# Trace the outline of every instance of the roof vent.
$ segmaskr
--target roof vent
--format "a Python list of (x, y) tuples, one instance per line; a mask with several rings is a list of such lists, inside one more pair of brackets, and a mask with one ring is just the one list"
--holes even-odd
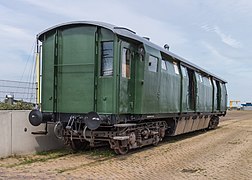
[(169, 46), (170, 45), (166, 44), (164, 45), (164, 49), (168, 50), (169, 52)]
[(148, 37), (142, 37), (145, 39), (149, 41), (150, 41), (150, 38)]

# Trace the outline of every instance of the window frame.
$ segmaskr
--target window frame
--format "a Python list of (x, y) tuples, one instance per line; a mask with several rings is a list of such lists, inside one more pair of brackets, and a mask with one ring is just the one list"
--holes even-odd
[(174, 71), (176, 75), (180, 75), (178, 63), (174, 61), (173, 62)]
[[(161, 68), (163, 71), (167, 71), (168, 70), (166, 62), (163, 58), (161, 61)], [(164, 67), (165, 67), (165, 68), (164, 69)]]
[[(155, 56), (151, 55), (149, 55), (148, 62), (148, 71), (150, 72), (154, 72), (154, 73), (158, 72), (158, 68), (159, 58)], [(154, 69), (154, 66), (150, 65), (150, 63), (151, 59), (154, 60), (156, 60), (155, 65), (156, 63), (156, 65), (155, 69), (156, 67), (155, 71), (151, 68), (149, 67), (153, 67)], [(152, 63), (154, 61), (151, 62)]]
[[(114, 41), (101, 41), (100, 48), (101, 46), (100, 61), (100, 77), (112, 77), (114, 74)], [(107, 59), (105, 58), (110, 59), (111, 63), (110, 68), (106, 68), (109, 70), (104, 70), (104, 60)], [(104, 48), (104, 43), (112, 43), (112, 49), (104, 49), (103, 46)], [(104, 56), (104, 54), (103, 53), (107, 50), (111, 51), (113, 52), (109, 53), (110, 56), (108, 57)], [(107, 74), (105, 73), (108, 72)], [(109, 72), (110, 71), (112, 72)]]
[[(122, 48), (121, 59), (121, 77), (129, 79), (131, 78), (131, 60), (132, 62), (131, 54), (131, 50), (128, 48), (124, 47)], [(127, 52), (129, 52), (129, 55), (127, 55)], [(128, 64), (127, 63), (127, 61), (130, 63)], [(127, 71), (127, 70), (129, 70), (128, 74)], [(127, 60), (127, 58), (128, 58), (130, 59)], [(129, 66), (128, 67), (127, 69), (127, 65)], [(122, 65), (126, 64), (125, 65), (125, 66)]]
[(182, 65), (181, 68), (181, 72), (183, 77), (188, 77), (187, 67), (186, 67)]

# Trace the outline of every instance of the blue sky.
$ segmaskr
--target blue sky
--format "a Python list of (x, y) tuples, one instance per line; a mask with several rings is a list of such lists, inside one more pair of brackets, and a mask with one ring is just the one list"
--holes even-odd
[(9, 0), (11, 1), (0, 0), (0, 37), (1, 41), (0, 46), (0, 79), (19, 80), (27, 81), (34, 61), (34, 47), (36, 34), (51, 26), (69, 21), (90, 20), (103, 21), (120, 26), (124, 26), (136, 31), (138, 35), (150, 37), (151, 41), (161, 46), (167, 43), (170, 47), (170, 51), (187, 59), (205, 69), (223, 78), (228, 81), (228, 89), (229, 99), (252, 102), (252, 40), (251, 36), (252, 28), (252, 1), (248, 0), (196, 0), (192, 1), (186, 0), (157, 0), (153, 1), (149, 0), (129, 0), (125, 1), (113, 0), (45, 0), (41, 1), (31, 0)]

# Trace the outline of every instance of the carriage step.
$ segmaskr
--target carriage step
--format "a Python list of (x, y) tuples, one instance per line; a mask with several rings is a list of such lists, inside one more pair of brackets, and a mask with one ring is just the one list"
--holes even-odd
[(122, 140), (120, 141), (125, 140), (129, 139), (129, 136), (116, 136), (112, 138), (115, 140)]
[(31, 134), (36, 135), (45, 135), (49, 132), (45, 131), (38, 131), (36, 132), (31, 132)]
[(114, 127), (127, 127), (136, 126), (136, 124), (129, 123), (127, 124), (114, 124)]

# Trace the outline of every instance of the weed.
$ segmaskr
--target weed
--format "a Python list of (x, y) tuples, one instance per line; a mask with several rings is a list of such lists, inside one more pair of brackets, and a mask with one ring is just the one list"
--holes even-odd
[(102, 149), (103, 150), (95, 149), (87, 153), (90, 155), (96, 157), (111, 157), (115, 156), (115, 153), (114, 152), (110, 150), (106, 150)]
[(53, 159), (59, 158), (67, 155), (70, 154), (70, 151), (64, 150), (55, 150), (51, 151), (45, 151), (36, 153), (36, 155), (34, 156), (17, 156), (15, 155), (11, 157), (18, 159), (19, 162), (17, 163), (11, 164), (4, 167), (6, 167), (10, 168), (23, 165), (26, 165), (38, 162), (44, 162)]

